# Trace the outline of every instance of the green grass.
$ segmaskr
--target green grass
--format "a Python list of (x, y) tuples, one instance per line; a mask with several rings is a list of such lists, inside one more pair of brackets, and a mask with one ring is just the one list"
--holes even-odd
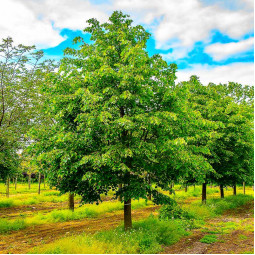
[[(35, 216), (30, 219), (28, 219), (29, 222), (33, 222), (34, 224), (38, 224), (46, 222), (61, 222), (73, 220), (77, 220), (85, 218), (93, 218), (105, 213), (109, 213), (115, 211), (121, 210), (125, 209), (123, 203), (119, 202), (104, 202), (98, 205), (94, 204), (90, 205), (85, 205), (74, 210), (73, 212), (69, 210), (54, 210), (51, 212), (47, 214), (39, 214)], [(132, 209), (136, 209), (145, 207), (152, 204), (152, 202), (148, 202), (145, 200), (141, 200), (139, 201), (132, 201)]]
[(150, 217), (144, 220), (135, 222), (134, 221), (132, 230), (125, 232), (124, 231), (122, 226), (112, 230), (100, 232), (93, 235), (85, 235), (73, 236), (61, 239), (53, 243), (44, 245), (40, 247), (33, 249), (32, 253), (38, 253), (53, 254), (60, 253), (64, 254), (77, 253), (84, 254), (88, 253), (93, 254), (105, 253), (110, 254), (117, 254), (124, 253), (128, 254), (133, 253), (157, 253), (162, 251), (162, 245), (170, 245), (176, 242), (187, 233), (183, 228), (179, 221), (161, 221), (154, 217)]
[(10, 220), (0, 219), (0, 234), (7, 233), (11, 231), (18, 230), (25, 228), (27, 225), (27, 223), (22, 219), (14, 220)]
[[(117, 202), (105, 202), (98, 205), (94, 204), (90, 205), (85, 205), (78, 208), (73, 212), (69, 210), (53, 210), (52, 212), (45, 214), (39, 213), (31, 217), (27, 217), (23, 216), (22, 222), (24, 223), (18, 229), (12, 228), (14, 229), (6, 228), (4, 223), (0, 225), (0, 233), (8, 232), (11, 230), (17, 230), (28, 227), (28, 226), (37, 225), (48, 223), (65, 222), (65, 221), (76, 220), (87, 218), (97, 217), (102, 214), (125, 209), (123, 203), (115, 201)], [(152, 202), (148, 202), (145, 200), (138, 201), (132, 201), (132, 209), (137, 209), (145, 207), (152, 204)], [(8, 226), (14, 223), (12, 220), (3, 220)]]
[(206, 204), (205, 205), (200, 202), (202, 201), (197, 201), (190, 203), (192, 204), (184, 205), (183, 207), (191, 216), (192, 214), (194, 218), (199, 219), (206, 219), (210, 218), (215, 217), (222, 214), (223, 212), (227, 210), (236, 208), (241, 206), (254, 199), (253, 196), (249, 195), (240, 195), (242, 194), (234, 196), (229, 196), (223, 199), (219, 198), (216, 198), (208, 199)]
[(5, 208), (12, 207), (14, 203), (14, 200), (12, 199), (3, 199), (5, 200), (1, 200), (0, 203), (0, 208)]
[(215, 235), (206, 235), (201, 239), (200, 240), (201, 243), (205, 243), (209, 244), (214, 243), (218, 241), (218, 237)]

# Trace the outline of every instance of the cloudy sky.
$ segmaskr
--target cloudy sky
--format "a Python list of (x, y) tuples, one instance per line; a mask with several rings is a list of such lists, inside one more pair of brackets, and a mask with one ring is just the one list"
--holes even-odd
[(197, 75), (204, 84), (233, 81), (249, 85), (254, 83), (254, 20), (254, 0), (248, 0), (129, 0), (0, 0), (1, 5), (0, 12), (0, 38), (12, 37), (16, 43), (22, 43), (26, 45), (36, 45), (38, 49), (43, 49), (47, 57), (58, 59), (62, 56), (63, 49), (72, 45), (72, 40), (75, 36), (82, 35), (88, 42), (90, 37), (86, 34), (82, 34), (82, 30), (86, 27), (86, 20), (93, 17), (104, 23), (114, 10), (121, 10), (131, 16), (135, 24), (142, 24), (152, 35), (147, 45), (147, 49), (150, 54), (159, 53), (168, 63), (175, 62), (178, 66), (178, 81), (187, 80), (193, 74)]

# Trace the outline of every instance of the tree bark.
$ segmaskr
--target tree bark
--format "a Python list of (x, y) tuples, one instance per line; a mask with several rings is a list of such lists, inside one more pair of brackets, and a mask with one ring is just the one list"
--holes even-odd
[[(118, 187), (119, 190), (122, 189), (122, 184), (119, 184)], [(118, 201), (121, 201), (121, 196), (119, 195), (118, 197)]]
[(15, 191), (17, 188), (17, 176), (15, 179)]
[(31, 174), (29, 174), (28, 179), (28, 187), (30, 190), (31, 186)]
[(245, 182), (243, 182), (243, 193), (245, 196)]
[(185, 185), (185, 192), (189, 191), (188, 190), (188, 185)]
[(221, 198), (224, 198), (224, 188), (222, 184), (220, 184), (220, 192)]
[(173, 183), (171, 181), (169, 194), (172, 195)]
[(40, 184), (41, 186), (41, 174), (39, 171), (38, 184), (38, 194), (40, 194), (41, 190)]
[(193, 187), (194, 185), (194, 190), (195, 192), (195, 188), (196, 188), (194, 183)]
[(69, 193), (68, 202), (69, 210), (75, 211), (74, 210), (74, 194), (73, 193)]
[(233, 195), (236, 195), (236, 184), (234, 184), (233, 187)]
[[(147, 175), (148, 179), (148, 184), (150, 185), (151, 184), (150, 175), (149, 174)], [(152, 200), (152, 197), (150, 192), (147, 197), (148, 200)]]
[(6, 184), (6, 197), (10, 198), (9, 197), (9, 189), (10, 183), (10, 179), (11, 178), (7, 177)]
[(205, 204), (206, 204), (206, 183), (203, 183), (202, 186), (202, 203)]
[(131, 209), (131, 199), (128, 199), (128, 200), (124, 202), (124, 230), (126, 231), (132, 228), (132, 224)]
[(44, 175), (44, 190), (45, 188), (45, 179), (46, 177), (44, 173)]

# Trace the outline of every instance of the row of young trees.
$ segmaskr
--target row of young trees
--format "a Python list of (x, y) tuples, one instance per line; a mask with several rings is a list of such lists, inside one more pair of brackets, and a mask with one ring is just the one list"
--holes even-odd
[[(188, 184), (203, 184), (203, 201), (205, 201), (206, 183), (213, 182), (222, 186), (253, 181), (253, 88), (234, 83), (203, 86), (194, 75), (187, 82), (175, 83), (176, 65), (165, 62), (160, 55), (149, 56), (146, 50), (146, 43), (150, 35), (142, 26), (133, 26), (128, 16), (116, 11), (112, 14), (107, 23), (100, 24), (96, 19), (88, 20), (89, 26), (83, 31), (91, 34), (92, 44), (87, 44), (81, 37), (74, 40), (80, 45), (78, 49), (69, 48), (65, 50), (65, 55), (56, 71), (49, 65), (42, 64), (39, 77), (32, 90), (35, 96), (28, 100), (30, 108), (36, 102), (36, 115), (28, 115), (27, 121), (33, 125), (25, 130), (30, 130), (26, 138), (30, 143), (28, 151), (40, 168), (46, 171), (50, 184), (64, 193), (80, 194), (83, 203), (101, 202), (100, 196), (111, 190), (124, 202), (124, 224), (126, 230), (132, 226), (131, 211), (131, 200), (151, 196), (154, 202), (160, 204), (169, 202), (169, 197), (162, 194), (157, 188), (170, 191), (173, 182), (183, 181)], [(14, 145), (13, 154), (18, 149)], [(24, 137), (23, 132), (19, 137)]]

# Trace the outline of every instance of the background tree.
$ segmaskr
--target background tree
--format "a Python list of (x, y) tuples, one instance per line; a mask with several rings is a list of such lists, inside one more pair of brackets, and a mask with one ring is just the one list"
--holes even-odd
[[(208, 159), (216, 173), (211, 173), (207, 178), (207, 182), (214, 182), (220, 184), (221, 196), (224, 197), (224, 186), (228, 185), (235, 186), (236, 183), (239, 183), (248, 176), (252, 176), (253, 169), (251, 165), (253, 161), (253, 131), (252, 127), (253, 119), (253, 87), (243, 86), (239, 84), (232, 83), (221, 85), (209, 84), (209, 86), (203, 86), (199, 81), (197, 77), (192, 76), (189, 82), (180, 84), (183, 87), (188, 86), (190, 90), (189, 102), (191, 108), (198, 110), (202, 114), (203, 118), (211, 121), (218, 125), (216, 129), (212, 130), (211, 137), (202, 141), (208, 145), (211, 152)], [(203, 194), (205, 199), (206, 184), (204, 184)]]
[[(25, 135), (32, 125), (40, 120), (42, 121), (43, 117), (39, 113), (38, 109), (40, 108), (41, 100), (41, 96), (38, 89), (39, 85), (44, 81), (45, 74), (53, 70), (54, 66), (51, 61), (42, 61), (43, 53), (42, 51), (35, 51), (35, 46), (27, 46), (21, 45), (15, 46), (12, 39), (8, 36), (0, 46), (0, 164), (11, 170), (18, 162), (13, 162), (18, 156), (16, 155), (28, 142)], [(7, 157), (6, 155), (13, 155)]]

